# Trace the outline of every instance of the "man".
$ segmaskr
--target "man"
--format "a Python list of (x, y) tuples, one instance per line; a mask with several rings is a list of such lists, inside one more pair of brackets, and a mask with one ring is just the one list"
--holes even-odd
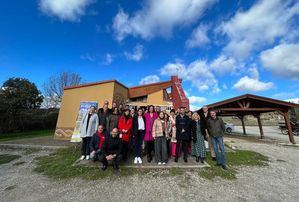
[(104, 103), (103, 108), (100, 108), (98, 111), (99, 125), (103, 125), (106, 130), (107, 128), (108, 119), (110, 114), (110, 109), (108, 107), (109, 102), (106, 100)]
[(175, 162), (178, 162), (179, 152), (180, 147), (181, 145), (184, 155), (184, 161), (187, 162), (188, 152), (188, 147), (190, 139), (190, 121), (189, 117), (185, 114), (185, 107), (181, 107), (180, 109), (180, 113), (177, 117), (176, 115), (176, 141), (177, 139), (176, 153)]
[[(214, 149), (217, 163), (217, 166), (222, 166), (223, 169), (226, 170), (225, 150), (224, 149), (223, 137), (225, 129), (224, 123), (222, 119), (217, 117), (216, 115), (216, 111), (214, 110), (210, 110), (210, 115), (212, 117), (208, 119), (207, 123), (207, 127), (212, 140), (212, 144)], [(220, 149), (221, 153), (221, 160), (220, 158), (218, 148)]]
[(107, 169), (108, 165), (108, 161), (113, 161), (113, 168), (116, 170), (120, 169), (119, 168), (119, 164), (122, 158), (122, 141), (119, 137), (117, 128), (114, 128), (110, 133), (110, 135), (105, 141), (103, 145), (102, 153), (99, 159), (102, 163), (102, 170), (104, 171)]
[(105, 131), (103, 126), (99, 124), (97, 132), (93, 134), (92, 138), (91, 139), (89, 147), (90, 147), (91, 155), (90, 153), (90, 158), (94, 161), (98, 160), (102, 152), (102, 147), (106, 137), (107, 137), (107, 135)]

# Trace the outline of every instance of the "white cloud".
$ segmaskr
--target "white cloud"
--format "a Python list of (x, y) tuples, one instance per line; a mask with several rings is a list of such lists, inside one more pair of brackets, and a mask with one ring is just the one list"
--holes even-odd
[(208, 27), (209, 26), (203, 25), (199, 25), (198, 27), (193, 30), (191, 36), (186, 42), (186, 47), (189, 48), (201, 47), (210, 43), (210, 40), (207, 35)]
[(266, 45), (274, 43), (278, 39), (284, 38), (288, 38), (288, 34), (292, 32), (293, 26), (298, 26), (293, 24), (294, 17), (299, 14), (299, 3), (293, 3), (292, 1), (276, 0), (260, 0), (247, 11), (238, 11), (229, 21), (223, 22), (217, 30), (228, 36), (229, 41), (224, 50), (227, 53), (231, 54), (236, 57), (241, 58), (245, 58), (250, 54), (252, 50), (257, 50)]
[(183, 79), (191, 82), (193, 86), (198, 87), (196, 88), (200, 91), (206, 91), (210, 90), (214, 93), (218, 93), (220, 90), (218, 87), (218, 82), (214, 75), (210, 70), (206, 61), (200, 60), (196, 60), (191, 63), (187, 65), (183, 64), (182, 62), (178, 61), (174, 63), (169, 63), (164, 66), (160, 70), (161, 75), (170, 76), (174, 75), (178, 75)]
[(191, 96), (187, 98), (189, 98), (189, 102), (192, 104), (196, 104), (194, 105), (198, 104), (202, 104), (206, 102), (207, 100), (205, 97)]
[(144, 39), (150, 39), (156, 36), (170, 37), (174, 28), (180, 26), (184, 26), (197, 21), (203, 14), (207, 8), (214, 4), (217, 0), (192, 0), (188, 1), (184, 0), (162, 0), (158, 1), (154, 0), (145, 0), (142, 8), (130, 16), (127, 12), (126, 14), (121, 8), (113, 20), (113, 28), (115, 32), (117, 41), (121, 41), (129, 35), (138, 36)]
[(159, 82), (160, 80), (160, 78), (156, 75), (151, 75), (147, 76), (141, 79), (139, 83), (141, 85), (153, 83)]
[(285, 101), (297, 104), (299, 104), (299, 98), (292, 98), (285, 100)]
[(126, 52), (128, 51), (124, 52), (124, 54), (128, 60), (139, 61), (143, 58), (144, 48), (142, 45), (138, 44), (134, 47), (134, 48), (132, 53)]
[(251, 77), (247, 76), (242, 77), (239, 81), (234, 84), (233, 88), (234, 88), (240, 91), (247, 91), (256, 92), (265, 91), (270, 89), (274, 87), (274, 84), (271, 82), (263, 82), (259, 80), (259, 75), (258, 71), (256, 67), (253, 68), (249, 68), (248, 72), (250, 76)]
[(231, 73), (235, 72), (235, 71), (237, 68), (237, 63), (235, 59), (230, 57), (228, 57), (224, 55), (220, 55), (220, 56), (212, 61), (210, 65), (211, 69), (215, 72), (220, 74)]
[(272, 72), (277, 75), (286, 77), (287, 78), (299, 79), (299, 44), (281, 44), (273, 48), (263, 51), (260, 56), (263, 66), (268, 69)]
[(113, 55), (109, 53), (108, 52), (105, 56), (105, 58), (103, 64), (106, 65), (110, 65), (113, 61)]
[(82, 55), (81, 54), (80, 59), (85, 60), (87, 60), (91, 62), (95, 62), (96, 61), (96, 57), (88, 53)]
[(87, 6), (94, 2), (92, 1), (94, 0), (40, 0), (39, 3), (39, 7), (42, 12), (50, 16), (55, 16), (59, 18), (60, 20), (77, 21), (79, 20), (81, 16), (85, 14), (85, 10)]

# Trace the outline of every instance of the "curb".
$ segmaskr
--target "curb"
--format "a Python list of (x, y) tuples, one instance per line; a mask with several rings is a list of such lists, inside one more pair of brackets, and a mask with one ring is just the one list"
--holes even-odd
[(32, 145), (16, 144), (0, 144), (0, 149), (32, 149), (32, 148), (36, 149), (47, 150), (55, 150), (63, 148), (67, 148), (67, 146), (53, 146), (37, 145)]

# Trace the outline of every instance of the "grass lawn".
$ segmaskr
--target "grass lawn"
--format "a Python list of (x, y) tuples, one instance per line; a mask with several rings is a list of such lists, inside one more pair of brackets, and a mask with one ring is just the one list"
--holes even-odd
[(21, 157), (22, 156), (17, 155), (3, 154), (1, 155), (0, 156), (0, 165), (8, 163)]
[(6, 141), (19, 139), (28, 138), (38, 137), (47, 136), (53, 136), (54, 134), (54, 130), (41, 130), (37, 131), (33, 131), (25, 132), (16, 133), (0, 134), (0, 141)]
[[(112, 177), (116, 175), (110, 165), (105, 172), (101, 171), (99, 167), (97, 168), (91, 167), (77, 166), (73, 166), (74, 162), (80, 157), (80, 148), (73, 146), (65, 149), (60, 149), (53, 153), (48, 156), (39, 157), (35, 159), (37, 164), (35, 171), (42, 173), (49, 177), (56, 179), (68, 179), (78, 177), (88, 180), (95, 180), (107, 177)], [(208, 152), (207, 163), (212, 166), (210, 167), (203, 168), (199, 170), (194, 169), (189, 170), (193, 172), (198, 172), (201, 177), (208, 179), (212, 179), (217, 176), (222, 178), (231, 180), (236, 179), (237, 167), (240, 166), (263, 166), (267, 165), (268, 158), (260, 154), (253, 151), (238, 150), (235, 152), (227, 152), (226, 154), (228, 165), (229, 166), (228, 170), (223, 170), (221, 167), (215, 166), (215, 161), (212, 161)], [(158, 176), (161, 172), (159, 169), (150, 171), (147, 169), (142, 170), (137, 168), (121, 168), (116, 176), (126, 176), (138, 174), (142, 175), (149, 172), (153, 172), (153, 176)], [(166, 174), (166, 176), (172, 176), (181, 175), (185, 173), (186, 169), (175, 168), (171, 168)], [(166, 172), (162, 172), (164, 177)]]

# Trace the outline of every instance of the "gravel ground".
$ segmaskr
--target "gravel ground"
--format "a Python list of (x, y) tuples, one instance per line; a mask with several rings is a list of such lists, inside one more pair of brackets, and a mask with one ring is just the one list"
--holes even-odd
[[(298, 201), (299, 195), (299, 148), (278, 146), (273, 144), (257, 143), (248, 142), (244, 140), (227, 138), (227, 142), (233, 140), (231, 144), (241, 149), (247, 149), (256, 151), (262, 153), (270, 158), (269, 166), (263, 167), (241, 167), (237, 175), (237, 180), (230, 181), (217, 178), (211, 181), (199, 177), (197, 173), (192, 171), (188, 171), (184, 174), (179, 176), (163, 176), (163, 173), (155, 174), (149, 173), (144, 176), (137, 175), (126, 177), (116, 177), (108, 178), (96, 181), (87, 181), (80, 179), (74, 179), (66, 181), (59, 181), (53, 180), (33, 171), (34, 165), (34, 157), (48, 154), (47, 150), (27, 155), (23, 155), (23, 157), (10, 163), (0, 166), (0, 201), (90, 201), (200, 201), (289, 201)], [(22, 154), (23, 150), (1, 150), (0, 154), (8, 153), (13, 154)], [(17, 162), (26, 162), (19, 165), (13, 165)]]

